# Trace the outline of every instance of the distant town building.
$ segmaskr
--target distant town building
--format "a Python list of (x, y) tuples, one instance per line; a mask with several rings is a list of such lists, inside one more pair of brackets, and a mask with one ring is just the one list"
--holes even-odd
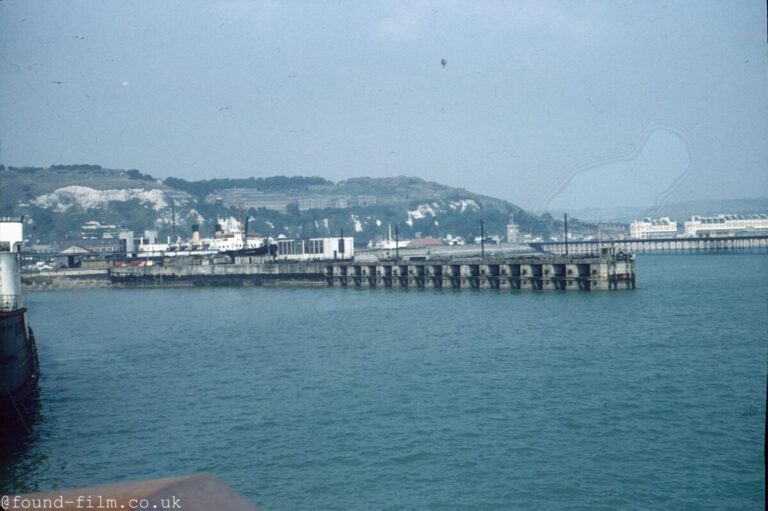
[(466, 243), (463, 237), (456, 235), (450, 234), (450, 233), (445, 236), (444, 240), (447, 245), (454, 246), (458, 246), (465, 245)]
[(338, 196), (340, 197), (334, 197), (330, 198), (330, 208), (343, 209), (349, 207), (349, 201), (348, 197)]
[(628, 235), (627, 224), (614, 222), (599, 222), (597, 225), (597, 235), (598, 239), (623, 239)]
[(93, 252), (85, 247), (78, 245), (71, 245), (61, 251), (60, 254), (65, 256), (78, 255), (91, 255)]
[(263, 208), (282, 212), (286, 212), (289, 204), (297, 200), (284, 194), (274, 193), (265, 193), (257, 190), (244, 188), (245, 189), (236, 188), (232, 189), (223, 190), (221, 194), (221, 199), (224, 204), (228, 206), (246, 209), (258, 209)]
[(648, 218), (633, 221), (630, 225), (630, 237), (634, 239), (663, 238), (676, 236), (678, 228), (676, 222), (667, 217), (663, 217), (658, 219)]
[(764, 234), (768, 229), (768, 214), (739, 215), (725, 214), (721, 214), (713, 217), (696, 216), (692, 216), (688, 221), (684, 222), (684, 231), (686, 236), (693, 237), (726, 236), (746, 235), (752, 233), (756, 233)]
[(82, 239), (111, 239), (117, 237), (117, 226), (112, 224), (102, 224), (98, 221), (86, 221), (80, 228), (80, 235)]
[(25, 252), (29, 252), (39, 254), (50, 254), (56, 252), (56, 247), (51, 244), (26, 244), (26, 248)]
[(513, 217), (512, 217), (506, 227), (506, 235), (508, 243), (518, 243), (520, 235), (519, 229), (519, 225), (515, 223)]
[(307, 210), (316, 209), (324, 209), (330, 207), (328, 199), (324, 197), (316, 196), (309, 196), (307, 197), (302, 197), (298, 199), (298, 204), (299, 210), (303, 211)]
[(158, 232), (155, 230), (145, 230), (144, 233), (142, 240), (141, 238), (141, 243), (144, 243), (153, 244), (157, 243)]
[(79, 240), (75, 244), (86, 249), (94, 253), (111, 253), (119, 251), (121, 246), (119, 240), (115, 239), (102, 239), (100, 240)]
[(290, 195), (278, 193), (265, 193), (254, 189), (242, 188), (221, 190), (220, 195), (215, 196), (214, 200), (228, 206), (246, 209), (258, 209), (263, 208), (280, 212), (286, 212), (289, 204), (297, 204), (300, 211), (316, 209), (346, 209), (351, 204), (348, 196), (298, 195)]
[(369, 248), (381, 249), (386, 250), (394, 250), (398, 248), (404, 248), (408, 246), (413, 241), (410, 239), (402, 239), (396, 240), (391, 238), (381, 237), (377, 237), (369, 244)]
[(354, 239), (351, 237), (327, 237), (323, 238), (297, 239), (277, 239), (278, 249), (277, 259), (304, 260), (317, 260), (348, 259), (354, 257)]
[(484, 241), (487, 244), (498, 244), (502, 242), (502, 237), (497, 234), (492, 235), (487, 235), (483, 238), (479, 236), (475, 236), (473, 240), (475, 244), (479, 244)]
[(69, 268), (81, 267), (87, 261), (98, 260), (102, 262), (102, 266), (106, 267), (104, 253), (115, 253), (120, 248), (115, 240), (82, 240), (75, 244), (70, 245), (60, 251), (55, 259), (57, 267), (61, 267), (65, 266)]
[(377, 205), (378, 201), (377, 197), (372, 195), (359, 195), (356, 199), (357, 205), (363, 207), (373, 206)]
[(304, 211), (314, 209), (326, 209), (330, 208), (337, 209), (343, 209), (348, 207), (348, 197), (309, 196), (303, 196), (297, 198), (299, 210)]
[(119, 235), (120, 251), (126, 253), (133, 253), (135, 250), (135, 240), (133, 231), (127, 230), (120, 230)]
[(84, 258), (93, 256), (93, 252), (86, 248), (78, 245), (71, 245), (60, 252), (61, 256), (56, 258), (57, 264), (58, 267), (64, 266), (68, 268), (74, 268), (80, 265), (80, 261)]

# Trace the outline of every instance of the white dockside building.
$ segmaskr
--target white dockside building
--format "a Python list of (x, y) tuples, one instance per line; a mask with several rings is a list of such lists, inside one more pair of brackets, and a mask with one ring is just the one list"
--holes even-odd
[(667, 217), (664, 217), (656, 219), (652, 218), (647, 218), (633, 221), (630, 225), (630, 237), (634, 239), (664, 238), (675, 237), (678, 231), (678, 223)]
[(707, 217), (703, 216), (692, 216), (688, 221), (684, 222), (684, 235), (690, 237), (733, 236), (755, 234), (764, 234), (768, 233), (768, 214), (739, 215), (727, 214), (719, 214), (721, 215)]
[(326, 237), (322, 238), (298, 239), (277, 239), (278, 251), (277, 260), (305, 261), (312, 260), (350, 259), (354, 257), (354, 237)]

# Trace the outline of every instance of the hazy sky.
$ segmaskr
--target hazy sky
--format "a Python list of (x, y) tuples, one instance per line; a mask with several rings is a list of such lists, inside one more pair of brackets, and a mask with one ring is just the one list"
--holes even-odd
[(698, 198), (729, 198), (768, 195), (768, 62), (765, 1), (553, 2), (549, 1), (291, 2), (211, 1), (205, 2), (0, 0), (0, 162), (9, 165), (49, 165), (53, 163), (92, 163), (190, 179), (277, 175), (318, 175), (336, 180), (357, 176), (412, 175), (504, 198), (530, 209), (631, 205), (640, 206)]

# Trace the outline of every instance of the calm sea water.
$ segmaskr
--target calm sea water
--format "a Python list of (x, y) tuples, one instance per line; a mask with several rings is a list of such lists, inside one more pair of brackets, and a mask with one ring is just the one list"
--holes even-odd
[(31, 293), (28, 297), (30, 317), (38, 339), (42, 375), (39, 417), (23, 447), (0, 464), (0, 488), (5, 492), (32, 491), (202, 471), (213, 472), (264, 509), (754, 509), (763, 507), (763, 446), (768, 350), (768, 257), (761, 255), (727, 256), (650, 256), (639, 259), (637, 291), (592, 293), (401, 290), (226, 288), (64, 291)]

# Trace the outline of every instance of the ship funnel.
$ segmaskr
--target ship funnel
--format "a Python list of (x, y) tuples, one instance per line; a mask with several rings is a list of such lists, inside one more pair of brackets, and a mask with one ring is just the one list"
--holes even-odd
[(220, 223), (216, 223), (218, 224), (215, 224), (215, 228), (214, 237), (222, 237), (223, 235), (222, 225)]
[(192, 227), (192, 234), (191, 241), (194, 243), (199, 243), (200, 241), (199, 224), (193, 224)]

